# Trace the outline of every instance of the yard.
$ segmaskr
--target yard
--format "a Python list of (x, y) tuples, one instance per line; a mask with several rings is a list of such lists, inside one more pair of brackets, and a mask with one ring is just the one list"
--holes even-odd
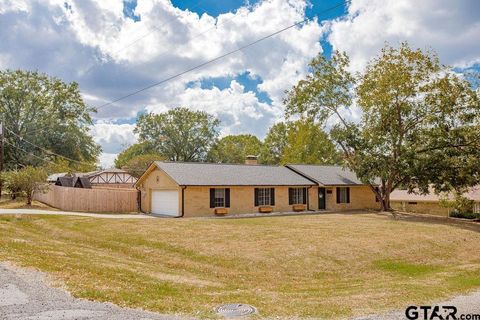
[(236, 219), (172, 219), (118, 220), (55, 216), (0, 216), (0, 261), (8, 260), (22, 266), (31, 266), (52, 274), (58, 285), (63, 285), (77, 297), (113, 302), (122, 306), (138, 307), (163, 313), (213, 317), (213, 308), (219, 304), (235, 302), (248, 303), (257, 307), (261, 316), (339, 318), (397, 309), (409, 304), (421, 304), (480, 288), (480, 233), (454, 226), (421, 222), (395, 220), (388, 216), (373, 214), (327, 214), (307, 216)]

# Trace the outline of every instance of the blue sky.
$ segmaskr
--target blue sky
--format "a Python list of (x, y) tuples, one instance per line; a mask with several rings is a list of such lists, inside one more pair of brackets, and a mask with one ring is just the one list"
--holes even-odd
[[(102, 166), (110, 166), (118, 153), (137, 139), (133, 132), (137, 115), (146, 112), (164, 112), (173, 107), (183, 106), (208, 112), (221, 119), (221, 134), (251, 133), (263, 138), (270, 126), (283, 119), (283, 94), (307, 74), (309, 61), (318, 54), (330, 56), (332, 49), (344, 51), (350, 56), (352, 72), (361, 71), (387, 42), (394, 45), (406, 40), (414, 47), (435, 50), (443, 63), (453, 66), (457, 71), (480, 70), (480, 0), (395, 0), (356, 0), (326, 13), (322, 12), (340, 2), (331, 0), (250, 0), (187, 0), (48, 0), (0, 0), (0, 68), (37, 70), (69, 82), (78, 81), (85, 102), (92, 106), (98, 106), (223, 54), (308, 17), (309, 22), (260, 43), (248, 49), (164, 84), (98, 110), (93, 116), (92, 136), (103, 148)], [(354, 119), (360, 116), (359, 109), (345, 111)]]

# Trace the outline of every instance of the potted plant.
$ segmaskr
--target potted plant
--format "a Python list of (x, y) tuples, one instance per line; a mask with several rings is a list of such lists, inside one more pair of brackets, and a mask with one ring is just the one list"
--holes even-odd
[(259, 212), (262, 213), (271, 213), (273, 210), (273, 208), (269, 206), (261, 206), (263, 207), (259, 207)]
[(293, 205), (293, 211), (297, 212), (304, 211), (305, 211), (305, 205), (303, 204), (295, 204), (297, 205)]
[(215, 208), (215, 211), (214, 211), (216, 215), (221, 215), (219, 216), (226, 215), (228, 212), (226, 208)]

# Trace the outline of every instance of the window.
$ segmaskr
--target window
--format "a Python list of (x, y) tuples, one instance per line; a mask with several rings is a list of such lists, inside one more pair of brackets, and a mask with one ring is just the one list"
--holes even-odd
[(230, 207), (230, 189), (228, 188), (211, 188), (210, 191), (210, 208), (216, 208), (220, 207), (221, 208), (226, 207), (226, 208)]
[(306, 188), (289, 188), (289, 203), (290, 205), (299, 204), (306, 204), (307, 197), (306, 192)]
[(214, 204), (215, 207), (225, 207), (225, 189), (215, 189), (215, 193)]
[(275, 205), (275, 197), (274, 192), (275, 194), (275, 189), (273, 188), (255, 188), (255, 196), (254, 203), (255, 201), (255, 206), (271, 206)]
[(336, 192), (337, 190), (337, 203), (350, 203), (350, 188), (348, 187), (337, 187)]

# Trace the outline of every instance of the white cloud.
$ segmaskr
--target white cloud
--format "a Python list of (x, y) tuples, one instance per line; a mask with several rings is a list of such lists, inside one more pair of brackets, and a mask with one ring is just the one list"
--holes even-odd
[(167, 111), (167, 105), (172, 107), (183, 106), (190, 106), (192, 109), (206, 111), (218, 117), (222, 122), (222, 135), (230, 134), (251, 133), (253, 128), (255, 128), (256, 133), (261, 136), (265, 134), (273, 119), (281, 115), (282, 111), (259, 100), (252, 91), (245, 91), (244, 86), (234, 80), (230, 82), (230, 86), (222, 90), (216, 87), (209, 89), (202, 89), (198, 83), (194, 87), (185, 89), (181, 88), (177, 88), (178, 92), (169, 92), (174, 98), (163, 103), (153, 103), (146, 108), (148, 112), (160, 113)]
[(125, 148), (137, 142), (137, 138), (133, 131), (136, 125), (132, 124), (117, 124), (110, 122), (103, 121), (99, 121), (91, 128), (91, 133), (93, 137), (95, 142), (101, 146), (104, 153), (109, 153), (111, 154), (118, 153)]
[(395, 45), (403, 41), (409, 41), (410, 45), (424, 49), (434, 49), (439, 55), (442, 62), (455, 66), (464, 67), (480, 62), (480, 8), (480, 2), (476, 0), (461, 0), (457, 1), (443, 0), (398, 0), (394, 1), (374, 0), (353, 0), (349, 8), (347, 17), (339, 19), (331, 23), (331, 33), (328, 38), (334, 49), (345, 51), (350, 56), (353, 69), (357, 71), (362, 69), (368, 60), (377, 55), (386, 42)]
[(101, 167), (106, 169), (115, 167), (114, 166), (114, 161), (116, 158), (118, 154), (114, 153), (115, 154), (109, 153), (102, 153), (99, 158), (99, 160), (98, 162)]

